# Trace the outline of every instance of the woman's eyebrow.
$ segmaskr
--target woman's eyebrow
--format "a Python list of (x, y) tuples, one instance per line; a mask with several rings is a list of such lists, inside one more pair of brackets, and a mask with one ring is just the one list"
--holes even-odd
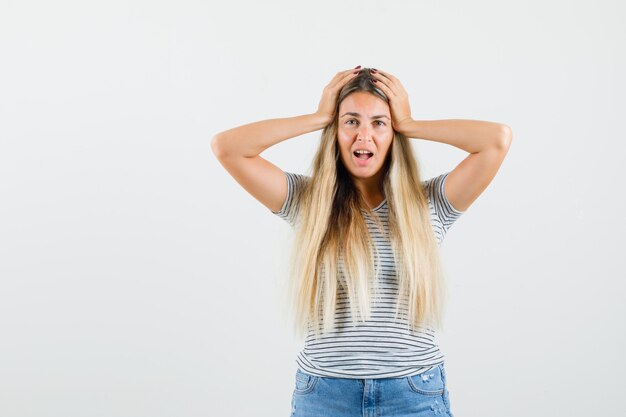
[[(346, 112), (341, 116), (339, 117), (343, 117), (347, 115), (358, 117), (362, 117), (361, 116), (359, 113), (353, 112)], [(372, 116), (371, 119), (375, 119), (384, 118), (391, 119), (387, 116), (385, 115), (374, 115), (376, 116)]]

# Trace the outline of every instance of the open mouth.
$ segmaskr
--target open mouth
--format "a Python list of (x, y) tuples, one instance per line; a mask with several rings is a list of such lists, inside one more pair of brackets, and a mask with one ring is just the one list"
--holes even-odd
[(359, 152), (355, 151), (353, 153), (356, 158), (362, 160), (367, 160), (373, 156), (373, 154), (372, 153), (367, 151), (363, 152)]

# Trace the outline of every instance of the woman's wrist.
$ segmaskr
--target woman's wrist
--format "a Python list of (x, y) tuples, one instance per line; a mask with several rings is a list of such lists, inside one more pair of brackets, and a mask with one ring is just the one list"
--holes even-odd
[(316, 128), (315, 130), (319, 130), (324, 128), (329, 124), (332, 122), (332, 116), (323, 115), (317, 112), (316, 112), (309, 115), (311, 118), (312, 122)]
[(419, 122), (409, 117), (400, 122), (397, 126), (393, 126), (395, 130), (404, 135), (410, 137), (416, 137), (413, 136), (416, 132)]

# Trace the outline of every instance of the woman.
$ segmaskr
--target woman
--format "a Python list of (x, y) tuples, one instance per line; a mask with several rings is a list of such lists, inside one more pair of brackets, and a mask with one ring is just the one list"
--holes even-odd
[[(469, 120), (416, 121), (412, 118), (407, 93), (398, 79), (389, 73), (358, 66), (353, 70), (340, 71), (325, 88), (316, 113), (251, 123), (215, 135), (211, 147), (222, 165), (250, 194), (293, 227), (295, 236), (290, 268), (290, 286), (297, 334), (307, 329), (304, 349), (298, 354), (291, 416), (432, 416), (452, 416), (442, 354), (434, 340), (435, 329), (440, 328), (446, 287), (438, 249), (449, 227), (485, 189), (497, 172), (511, 144), (512, 130), (504, 124)], [(310, 176), (285, 172), (258, 155), (278, 142), (323, 128)], [(418, 138), (450, 144), (470, 153), (452, 170), (422, 182), (409, 138)]]

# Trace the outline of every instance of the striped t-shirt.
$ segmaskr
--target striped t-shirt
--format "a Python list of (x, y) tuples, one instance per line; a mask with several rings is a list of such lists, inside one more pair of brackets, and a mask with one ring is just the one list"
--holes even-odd
[[(345, 292), (340, 288), (338, 293), (335, 328), (330, 332), (323, 334), (316, 339), (310, 324), (304, 347), (297, 355), (296, 363), (302, 371), (316, 376), (359, 379), (366, 378), (371, 379), (413, 376), (428, 371), (444, 361), (444, 356), (435, 341), (435, 331), (426, 327), (418, 327), (416, 331), (410, 330), (406, 305), (401, 303), (399, 317), (394, 320), (394, 306), (398, 285), (392, 250), (389, 238), (387, 199), (372, 210), (378, 214), (383, 226), (382, 235), (367, 211), (362, 210), (371, 237), (379, 252), (381, 269), (379, 287), (380, 298), (373, 302), (371, 318), (361, 322), (357, 320), (353, 324)], [(444, 183), (449, 172), (422, 182), (427, 194), (433, 230), (440, 246), (448, 229), (464, 212), (455, 209), (446, 198), (444, 191)], [(294, 227), (297, 208), (294, 199), (296, 187), (302, 187), (310, 177), (285, 171), (288, 183), (288, 194), (279, 212), (273, 212)]]

